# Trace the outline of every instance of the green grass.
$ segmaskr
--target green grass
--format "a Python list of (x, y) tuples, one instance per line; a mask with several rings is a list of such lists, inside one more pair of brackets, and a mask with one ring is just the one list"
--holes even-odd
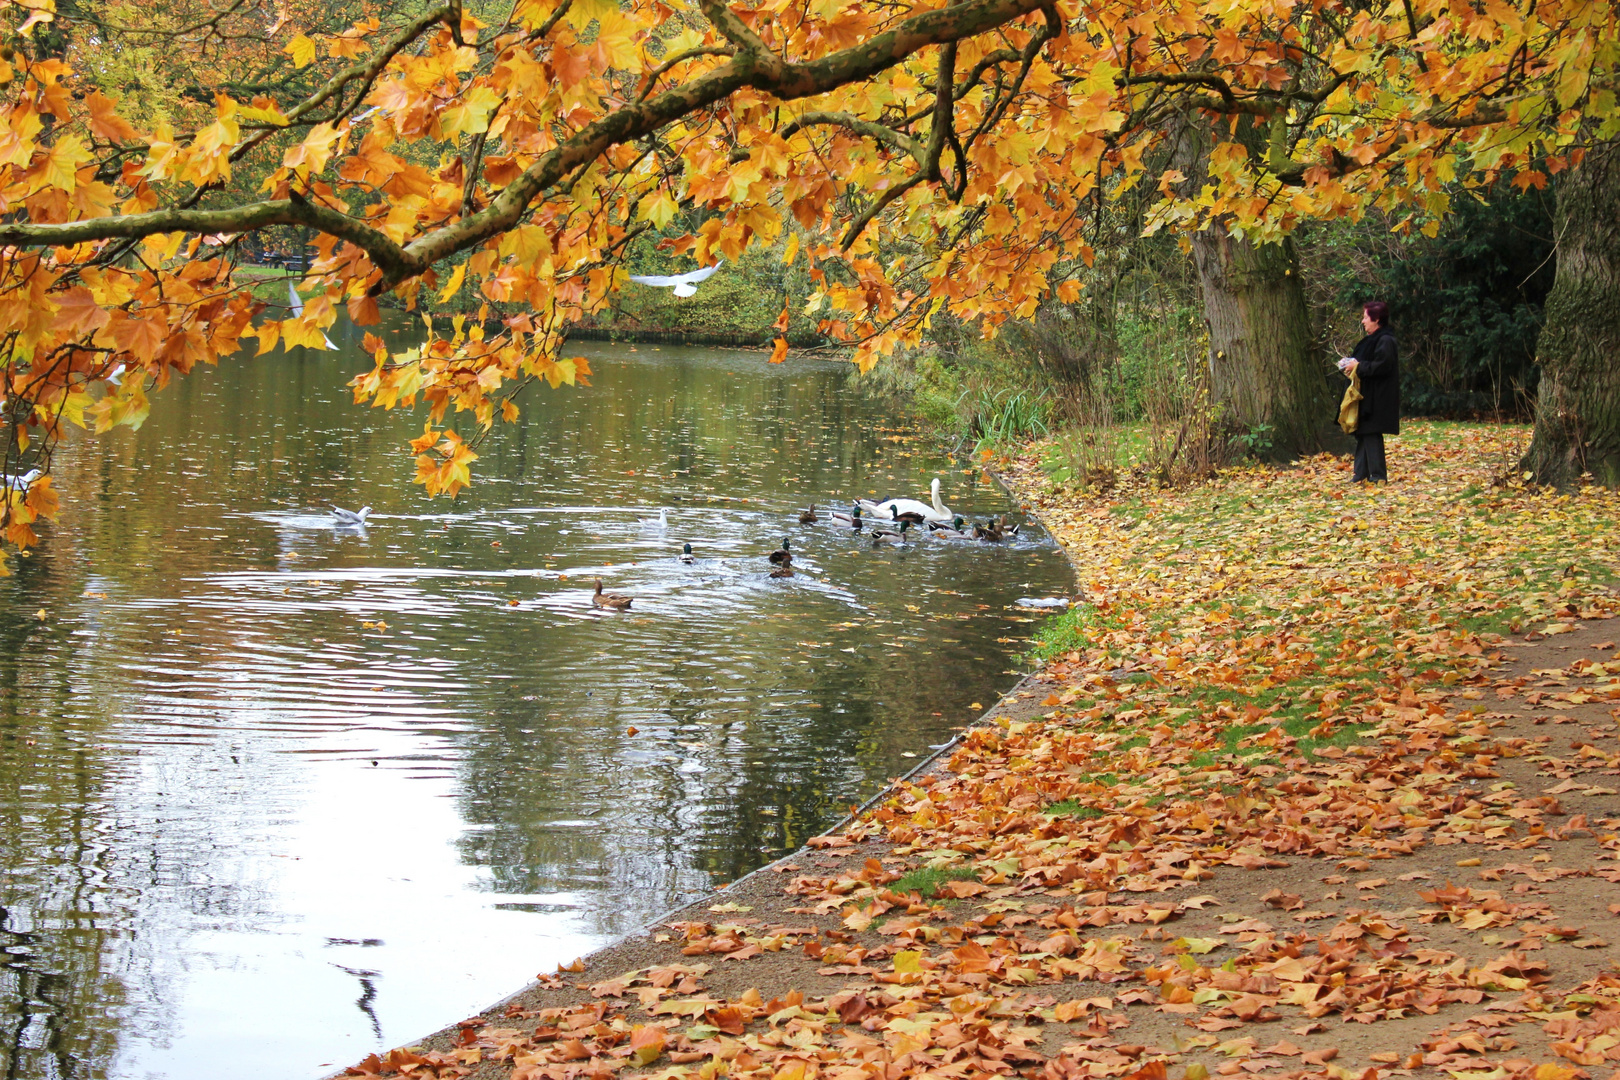
[(968, 434), (975, 438), (979, 449), (999, 448), (1032, 438), (1041, 438), (1049, 434), (1051, 407), (1046, 390), (1033, 391), (1020, 387), (1006, 386), (994, 389), (982, 386), (971, 386), (961, 392), (955, 404), (955, 412), (963, 418)]
[(977, 874), (973, 869), (966, 867), (954, 867), (952, 868), (922, 868), (908, 872), (890, 885), (891, 891), (902, 894), (915, 892), (925, 899), (936, 899), (940, 886), (949, 881), (977, 879)]
[(303, 275), (291, 273), (282, 268), (251, 265), (243, 265), (236, 268), (235, 277), (245, 283), (251, 283), (249, 287), (255, 299), (265, 303), (285, 306), (288, 302), (286, 282), (290, 280), (297, 281)]
[(1371, 730), (1377, 725), (1358, 723), (1351, 723), (1339, 728), (1326, 738), (1314, 738), (1307, 736), (1300, 737), (1295, 749), (1308, 759), (1314, 758), (1318, 750), (1329, 747), (1347, 748), (1360, 742), (1359, 735), (1365, 731)]
[(1045, 813), (1057, 816), (1065, 816), (1083, 819), (1099, 818), (1105, 815), (1102, 811), (1094, 807), (1083, 805), (1074, 800), (1070, 799), (1052, 805), (1046, 808)]
[(1082, 462), (1092, 467), (1111, 465), (1121, 473), (1150, 462), (1152, 443), (1151, 433), (1145, 421), (1128, 421), (1099, 430), (1083, 428), (1068, 428), (1056, 434), (1043, 450), (1041, 468), (1055, 484), (1066, 486), (1081, 485), (1085, 479), (1076, 474)]

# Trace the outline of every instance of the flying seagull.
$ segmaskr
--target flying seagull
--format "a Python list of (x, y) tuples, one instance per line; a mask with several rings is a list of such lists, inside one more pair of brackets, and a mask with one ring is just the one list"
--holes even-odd
[(695, 295), (697, 285), (713, 275), (719, 268), (721, 262), (717, 261), (716, 265), (685, 274), (673, 276), (655, 275), (630, 275), (630, 281), (654, 287), (673, 287), (675, 296), (684, 298)]
[[(292, 312), (295, 317), (302, 314), (304, 303), (293, 285), (289, 280), (289, 293)], [(326, 349), (336, 351), (338, 348), (323, 331), (322, 336)]]

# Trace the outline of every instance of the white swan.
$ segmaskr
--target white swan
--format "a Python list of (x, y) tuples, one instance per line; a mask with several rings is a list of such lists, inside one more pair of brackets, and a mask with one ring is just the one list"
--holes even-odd
[(869, 504), (864, 500), (860, 500), (864, 512), (869, 512), (883, 519), (896, 520), (903, 514), (913, 514), (919, 516), (925, 521), (952, 521), (955, 515), (942, 503), (940, 493), (940, 481), (936, 476), (931, 483), (931, 504), (914, 499), (889, 499), (880, 504)]
[(334, 505), (332, 507), (332, 515), (338, 526), (365, 526), (371, 509), (369, 505), (356, 512)]

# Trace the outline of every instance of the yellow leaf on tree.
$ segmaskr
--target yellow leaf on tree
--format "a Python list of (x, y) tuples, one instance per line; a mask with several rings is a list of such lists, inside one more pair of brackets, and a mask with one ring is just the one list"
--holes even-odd
[(673, 218), (678, 207), (675, 199), (666, 191), (661, 189), (642, 201), (640, 208), (641, 216), (660, 229), (664, 228)]
[(441, 305), (447, 304), (459, 291), (466, 275), (467, 263), (463, 262), (455, 266), (449, 280), (439, 294), (436, 301)]
[(487, 131), (489, 126), (489, 118), (502, 99), (498, 91), (489, 86), (477, 86), (468, 92), (459, 103), (445, 108), (439, 115), (440, 128), (445, 137), (450, 138), (465, 134), (475, 134)]
[(313, 63), (317, 55), (317, 49), (314, 41), (303, 34), (299, 34), (288, 42), (283, 51), (292, 57), (296, 67), (301, 69)]
[(41, 174), (43, 180), (48, 186), (71, 192), (75, 187), (77, 170), (92, 160), (92, 156), (82, 139), (75, 135), (67, 134), (56, 140), (46, 155)]

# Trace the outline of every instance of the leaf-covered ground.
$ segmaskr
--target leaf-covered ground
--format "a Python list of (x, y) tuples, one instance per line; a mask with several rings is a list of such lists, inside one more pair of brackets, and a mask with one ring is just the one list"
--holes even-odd
[(1620, 926), (1620, 742), (1619, 600), (1610, 588), (1620, 500), (1604, 490), (1560, 494), (1492, 483), (1511, 462), (1516, 430), (1422, 424), (1392, 447), (1393, 485), (1351, 488), (1344, 461), (1241, 470), (1187, 493), (1146, 492), (1103, 501), (1048, 490), (1035, 453), (1011, 465), (1009, 479), (1074, 558), (1086, 602), (1042, 632), (1042, 671), (967, 734), (946, 763), (903, 785), (859, 823), (668, 922), (536, 984), (503, 1008), (350, 1071), (554, 1080), (641, 1076), (686, 1080), (867, 1080), (1236, 1076), (1493, 1080), (1610, 1080), (1620, 1062)]

